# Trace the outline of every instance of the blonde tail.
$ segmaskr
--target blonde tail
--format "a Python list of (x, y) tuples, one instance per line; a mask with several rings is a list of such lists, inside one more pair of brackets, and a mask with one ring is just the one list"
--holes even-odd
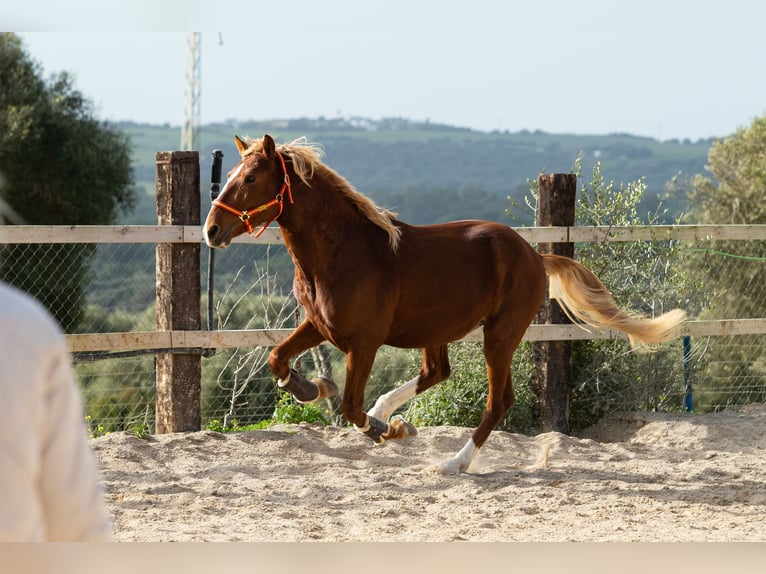
[(674, 309), (657, 317), (649, 319), (632, 317), (619, 308), (610, 294), (598, 277), (585, 267), (571, 259), (555, 255), (543, 254), (542, 258), (545, 269), (549, 276), (550, 290), (550, 297), (555, 298), (560, 302), (563, 310), (574, 321), (579, 320), (596, 328), (613, 328), (626, 333), (629, 337), (631, 345), (659, 343), (675, 338), (678, 329), (687, 316), (681, 309)]

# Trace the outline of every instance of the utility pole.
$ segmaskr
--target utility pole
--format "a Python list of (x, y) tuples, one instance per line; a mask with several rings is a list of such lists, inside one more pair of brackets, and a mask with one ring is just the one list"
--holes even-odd
[(200, 108), (201, 90), (200, 73), (201, 51), (201, 32), (194, 32), (189, 34), (188, 41), (188, 57), (185, 96), (185, 117), (181, 135), (180, 149), (184, 151), (199, 151), (200, 145), (199, 131), (200, 127)]

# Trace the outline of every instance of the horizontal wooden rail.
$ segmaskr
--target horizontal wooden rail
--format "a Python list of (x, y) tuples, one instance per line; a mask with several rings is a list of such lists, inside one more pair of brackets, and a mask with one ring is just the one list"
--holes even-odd
[[(275, 330), (134, 332), (67, 335), (72, 352), (119, 351), (166, 349), (206, 349), (263, 346), (274, 346), (283, 340), (292, 330)], [(748, 240), (766, 240), (766, 225), (665, 225), (638, 227), (529, 227), (515, 228), (527, 241), (552, 243), (563, 242), (641, 241)], [(140, 225), (132, 226), (40, 226), (0, 225), (0, 243), (20, 244), (73, 243), (114, 244), (131, 243), (198, 243), (204, 241), (200, 226), (169, 225), (165, 226)], [(683, 334), (694, 336), (706, 336), (766, 334), (766, 319), (745, 319), (741, 320), (691, 321), (685, 325)], [(541, 341), (626, 338), (621, 332), (587, 331), (576, 325), (531, 325), (524, 338), (529, 341)], [(284, 243), (277, 227), (270, 227), (260, 238), (244, 235), (236, 238), (234, 243), (265, 244), (279, 244)], [(482, 341), (482, 331), (478, 329), (462, 339), (466, 341)]]
[[(766, 225), (660, 225), (656, 226), (626, 227), (519, 227), (513, 228), (529, 242), (558, 243), (578, 242), (583, 243), (610, 241), (618, 242), (675, 240), (679, 241), (716, 240), (766, 240)], [(203, 241), (201, 227), (175, 225), (157, 226), (0, 226), (0, 243), (18, 244), (73, 243), (198, 243)], [(259, 239), (245, 234), (235, 238), (234, 243), (265, 244), (282, 244), (283, 240), (277, 227), (270, 227)]]
[[(260, 330), (187, 331), (99, 333), (95, 334), (76, 334), (65, 336), (71, 352), (121, 351), (167, 349), (208, 349), (265, 346), (274, 346), (280, 343), (291, 333), (292, 329)], [(766, 318), (755, 319), (688, 321), (680, 333), (691, 337), (766, 334)], [(625, 334), (615, 331), (586, 330), (578, 325), (530, 325), (523, 340), (533, 341), (612, 339), (626, 339)], [(465, 337), (462, 341), (482, 341), (483, 333), (480, 327)]]
[[(202, 229), (197, 226), (169, 225), (100, 226), (0, 226), (0, 243), (17, 244), (78, 243), (114, 244), (129, 243), (199, 243), (203, 241)], [(252, 236), (240, 236), (234, 240), (238, 243), (282, 244), (283, 240), (277, 227), (270, 227), (259, 239)]]

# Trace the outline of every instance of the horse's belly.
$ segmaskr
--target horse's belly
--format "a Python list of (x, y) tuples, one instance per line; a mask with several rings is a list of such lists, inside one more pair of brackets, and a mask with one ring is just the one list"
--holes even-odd
[(443, 317), (438, 319), (424, 319), (416, 323), (394, 324), (385, 344), (391, 346), (403, 348), (418, 348), (438, 346), (461, 339), (475, 329), (480, 323), (480, 319), (462, 320), (457, 318)]

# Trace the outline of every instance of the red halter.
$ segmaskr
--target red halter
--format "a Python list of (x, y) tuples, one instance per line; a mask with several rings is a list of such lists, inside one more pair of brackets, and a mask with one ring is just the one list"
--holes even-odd
[(275, 198), (265, 203), (248, 210), (240, 210), (229, 205), (217, 199), (212, 202), (213, 207), (218, 207), (238, 217), (244, 224), (245, 228), (249, 234), (253, 233), (254, 227), (250, 221), (251, 216), (275, 206), (279, 208), (278, 213), (272, 218), (266, 221), (262, 227), (255, 235), (256, 238), (260, 237), (269, 225), (274, 221), (279, 218), (283, 210), (283, 202), (285, 190), (287, 191), (289, 202), (293, 204), (290, 181), (282, 155), (278, 152), (276, 152), (281, 164), (283, 171), (284, 179), (281, 187)]

